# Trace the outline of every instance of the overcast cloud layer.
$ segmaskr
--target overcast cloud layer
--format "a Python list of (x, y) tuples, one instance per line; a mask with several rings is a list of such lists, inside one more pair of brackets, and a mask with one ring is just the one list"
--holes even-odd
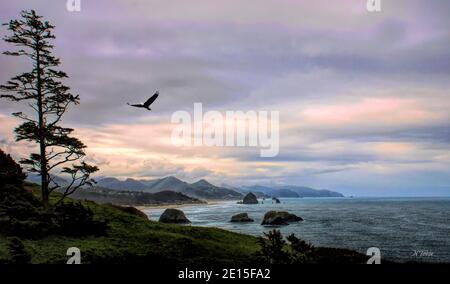
[[(206, 178), (218, 184), (296, 184), (337, 190), (349, 195), (450, 195), (450, 29), (450, 1), (382, 1), (381, 13), (367, 13), (365, 0), (319, 1), (284, 0), (262, 0), (118, 1), (82, 0), (82, 12), (68, 13), (65, 1), (2, 1), (0, 5), (0, 21), (4, 22), (17, 17), (22, 9), (34, 9), (56, 26), (55, 52), (63, 61), (62, 69), (71, 76), (67, 82), (81, 98), (81, 104), (70, 111), (62, 122), (77, 129), (76, 134), (87, 144), (90, 161), (99, 165), (101, 176), (152, 178), (173, 175), (192, 181), (201, 178)], [(202, 102), (206, 110), (280, 110), (280, 152), (277, 157), (261, 159), (257, 148), (175, 147), (170, 143), (170, 135), (174, 125), (170, 123), (171, 114), (178, 110), (192, 111), (194, 102)], [(14, 142), (13, 128), (18, 123), (10, 115), (18, 106), (2, 100), (0, 104), (0, 146), (18, 158), (28, 153), (33, 146)], [(0, 83), (30, 67), (28, 62), (0, 55)], [(159, 89), (161, 94), (150, 113), (128, 107), (125, 102), (140, 102)], [(0, 51), (12, 49), (6, 43), (0, 42)], [(3, 26), (0, 33), (3, 37), (7, 32)]]

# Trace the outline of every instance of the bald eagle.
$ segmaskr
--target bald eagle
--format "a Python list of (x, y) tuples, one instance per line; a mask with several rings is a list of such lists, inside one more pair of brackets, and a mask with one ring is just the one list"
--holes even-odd
[(157, 90), (154, 95), (148, 99), (145, 103), (141, 104), (134, 104), (126, 103), (129, 105), (134, 107), (145, 108), (150, 111), (151, 109), (149, 107), (157, 98), (159, 94), (159, 93)]

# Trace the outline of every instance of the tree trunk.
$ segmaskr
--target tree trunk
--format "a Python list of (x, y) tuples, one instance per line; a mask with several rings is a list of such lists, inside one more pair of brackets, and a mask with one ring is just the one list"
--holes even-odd
[(42, 203), (45, 210), (49, 207), (49, 196), (48, 187), (47, 168), (46, 151), (45, 138), (45, 128), (43, 114), (43, 102), (41, 86), (40, 61), (40, 56), (38, 43), (36, 49), (37, 54), (36, 58), (37, 78), (37, 95), (38, 113), (39, 133), (40, 155), (41, 180), (41, 185)]

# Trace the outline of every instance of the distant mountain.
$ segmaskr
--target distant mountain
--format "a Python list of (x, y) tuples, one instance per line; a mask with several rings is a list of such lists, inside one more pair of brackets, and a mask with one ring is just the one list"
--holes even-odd
[(197, 196), (209, 199), (232, 199), (243, 198), (242, 194), (236, 191), (227, 188), (221, 187), (216, 186), (203, 179), (191, 184), (187, 189), (183, 191), (185, 194), (190, 195)]
[(241, 188), (240, 191), (253, 192), (261, 192), (269, 196), (274, 197), (343, 197), (342, 194), (334, 191), (326, 190), (319, 190), (307, 187), (299, 186), (293, 186), (289, 185), (285, 186), (272, 186), (268, 187), (268, 186), (255, 185), (253, 186), (246, 186)]
[(302, 197), (301, 195), (294, 191), (286, 188), (281, 188), (279, 189), (275, 189), (271, 191), (268, 192), (268, 196), (269, 195), (272, 197)]
[(190, 185), (190, 184), (172, 176), (171, 176), (163, 178), (149, 181), (146, 182), (147, 188), (146, 192), (157, 192), (167, 190), (178, 192), (184, 192)]
[(163, 191), (155, 193), (150, 193), (134, 191), (124, 191), (95, 187), (90, 187), (78, 190), (70, 196), (72, 198), (77, 199), (90, 200), (99, 203), (110, 203), (118, 205), (133, 205), (133, 206), (169, 204), (181, 204), (204, 203), (201, 200), (187, 196), (181, 193), (172, 191)]
[[(193, 198), (208, 199), (240, 199), (246, 194), (250, 192), (254, 193), (258, 198), (269, 197), (344, 197), (341, 193), (324, 189), (320, 190), (308, 187), (288, 185), (280, 186), (264, 186), (260, 185), (246, 186), (238, 188), (229, 186), (217, 186), (212, 184), (206, 180), (202, 179), (194, 183), (188, 183), (173, 176), (164, 177), (164, 178), (149, 180), (140, 180), (129, 178), (122, 180), (112, 177), (106, 177), (98, 180), (96, 186), (102, 188), (111, 189), (119, 191), (132, 191), (150, 193), (156, 193), (166, 191), (178, 192)], [(40, 177), (36, 175), (29, 175), (27, 179), (32, 182), (40, 183)], [(63, 187), (68, 182), (59, 176), (54, 176), (55, 180)]]
[(98, 181), (97, 185), (101, 187), (118, 190), (139, 191), (150, 193), (155, 193), (163, 191), (168, 191), (179, 192), (194, 198), (213, 199), (238, 199), (242, 197), (242, 194), (234, 190), (223, 187), (216, 186), (203, 179), (197, 182), (190, 184), (172, 176), (163, 178), (152, 180), (138, 180), (128, 179), (124, 181), (121, 181), (115, 178), (104, 178)]
[(253, 193), (257, 192), (261, 193), (265, 195), (265, 197), (300, 197), (300, 195), (295, 192), (288, 189), (277, 189), (270, 187), (263, 186), (257, 185), (253, 185), (255, 186), (250, 186), (244, 187), (240, 190), (242, 190), (246, 192), (253, 192)]
[(338, 192), (322, 189), (316, 189), (308, 187), (300, 186), (279, 186), (281, 187), (277, 187), (277, 189), (282, 190), (289, 190), (295, 192), (301, 197), (344, 197), (344, 195)]
[(100, 187), (112, 189), (116, 190), (135, 191), (143, 191), (148, 187), (142, 182), (129, 178), (124, 181), (120, 181), (119, 179), (111, 177), (106, 177), (108, 178), (99, 179), (101, 180), (97, 181), (97, 186)]
[[(27, 176), (26, 180), (33, 183), (40, 184), (41, 182), (41, 176), (36, 174), (30, 173), (28, 173)], [(59, 185), (62, 186), (67, 185), (69, 182), (65, 179), (61, 177), (55, 175), (51, 175), (54, 181), (55, 182)]]

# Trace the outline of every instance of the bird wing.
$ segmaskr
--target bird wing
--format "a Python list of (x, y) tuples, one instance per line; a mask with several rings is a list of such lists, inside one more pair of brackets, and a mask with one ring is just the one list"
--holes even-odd
[(137, 107), (143, 107), (143, 105), (141, 104), (129, 104), (130, 106)]
[(144, 106), (149, 107), (157, 98), (159, 94), (157, 91), (153, 96), (148, 99), (144, 104)]

